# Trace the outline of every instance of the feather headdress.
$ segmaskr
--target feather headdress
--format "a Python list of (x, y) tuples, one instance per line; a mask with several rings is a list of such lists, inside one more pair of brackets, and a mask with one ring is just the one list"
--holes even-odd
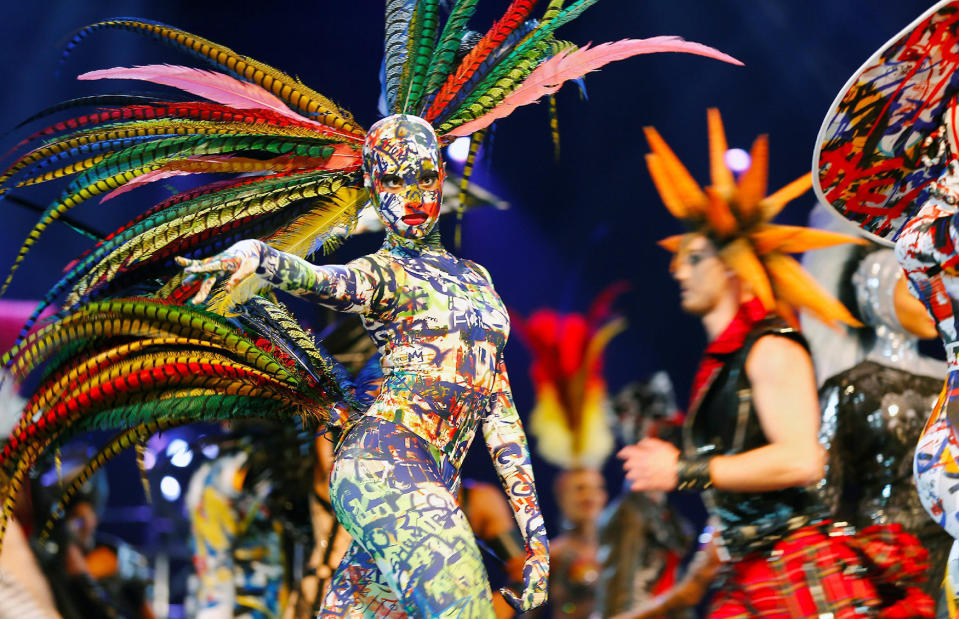
[[(795, 310), (805, 308), (827, 324), (845, 323), (856, 327), (860, 324), (839, 301), (829, 295), (789, 254), (846, 243), (863, 243), (861, 238), (836, 232), (770, 223), (786, 204), (811, 188), (811, 178), (808, 173), (767, 197), (768, 138), (761, 134), (751, 147), (751, 166), (737, 181), (723, 159), (728, 145), (718, 109), (708, 109), (709, 152), (711, 185), (702, 189), (656, 130), (648, 126), (644, 130), (652, 152), (646, 156), (647, 165), (657, 190), (670, 213), (684, 224), (688, 232), (706, 235), (716, 246), (720, 257), (747, 285), (768, 311), (776, 311), (795, 324)], [(659, 243), (671, 252), (678, 252), (684, 235), (666, 238)]]
[(601, 468), (615, 445), (610, 425), (612, 418), (611, 406), (603, 374), (603, 354), (610, 341), (626, 327), (625, 319), (610, 315), (610, 307), (614, 299), (623, 289), (623, 285), (613, 285), (597, 297), (587, 314), (561, 313), (551, 309), (539, 309), (526, 318), (514, 314), (512, 322), (533, 356), (530, 372), (536, 392), (536, 402), (530, 416), (529, 431), (536, 439), (537, 452), (545, 460), (563, 469), (580, 468)]
[[(215, 255), (241, 239), (258, 238), (278, 249), (304, 256), (333, 249), (350, 234), (369, 196), (363, 185), (361, 151), (367, 132), (346, 110), (290, 75), (199, 36), (157, 22), (116, 17), (80, 29), (69, 42), (63, 58), (94, 32), (117, 29), (147, 36), (206, 62), (207, 70), (166, 64), (106, 69), (81, 75), (84, 80), (135, 80), (177, 89), (166, 99), (118, 94), (73, 99), (32, 115), (30, 122), (86, 107), (92, 110), (37, 130), (18, 145), (19, 155), (0, 175), (0, 196), (13, 189), (51, 182), (66, 183), (57, 199), (46, 208), (18, 251), (0, 294), (44, 230), (86, 200), (109, 197), (174, 176), (217, 174), (219, 179), (180, 193), (148, 209), (95, 244), (69, 266), (32, 313), (2, 364), (20, 379), (32, 374), (39, 385), (0, 457), (0, 495), (6, 515), (24, 474), (43, 451), (90, 427), (120, 431), (98, 462), (160, 430), (180, 424), (224, 418), (302, 415), (322, 426), (338, 401), (355, 402), (341, 372), (279, 306), (263, 306), (255, 279), (213, 296), (205, 310), (177, 306), (192, 297), (199, 283), (185, 283), (175, 256), (197, 259)], [(389, 113), (417, 114), (430, 122), (443, 142), (481, 130), (516, 108), (553, 93), (563, 82), (630, 55), (664, 51), (692, 52), (740, 65), (735, 59), (710, 48), (667, 36), (579, 49), (555, 38), (555, 31), (594, 4), (597, 0), (550, 0), (537, 20), (532, 17), (538, 0), (515, 0), (484, 34), (467, 29), (478, 0), (456, 0), (443, 23), (438, 0), (386, 0), (383, 95)], [(30, 334), (42, 310), (57, 307), (53, 323)]]

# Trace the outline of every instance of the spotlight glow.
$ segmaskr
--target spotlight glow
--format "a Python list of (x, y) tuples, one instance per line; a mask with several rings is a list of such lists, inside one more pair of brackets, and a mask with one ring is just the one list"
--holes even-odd
[(177, 467), (186, 467), (192, 462), (193, 454), (189, 447), (188, 443), (184, 440), (179, 438), (171, 441), (166, 450), (166, 455), (170, 458), (171, 464)]
[(447, 147), (447, 155), (450, 159), (459, 163), (465, 162), (469, 154), (470, 138), (465, 136), (458, 138)]
[(145, 470), (152, 470), (156, 464), (156, 460), (157, 460), (155, 452), (152, 449), (146, 448), (143, 451), (143, 465)]
[(180, 496), (181, 492), (181, 488), (177, 479), (171, 476), (164, 476), (160, 483), (160, 488), (162, 496), (168, 501), (172, 502), (177, 500)]
[(219, 446), (216, 444), (208, 444), (201, 448), (202, 453), (205, 457), (209, 459), (213, 459), (217, 457), (219, 453)]
[(724, 162), (729, 169), (736, 174), (741, 174), (748, 170), (751, 164), (751, 158), (748, 152), (739, 148), (734, 148), (726, 151), (724, 155)]

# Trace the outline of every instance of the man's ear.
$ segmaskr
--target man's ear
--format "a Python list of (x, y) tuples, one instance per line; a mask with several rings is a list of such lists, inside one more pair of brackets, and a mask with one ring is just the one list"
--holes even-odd
[(370, 176), (368, 173), (364, 172), (363, 176), (363, 180), (364, 186), (368, 189), (372, 189), (372, 181)]

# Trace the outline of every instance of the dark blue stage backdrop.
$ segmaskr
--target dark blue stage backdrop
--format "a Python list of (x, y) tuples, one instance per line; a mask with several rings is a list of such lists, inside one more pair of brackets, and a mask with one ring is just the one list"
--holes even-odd
[[(541, 305), (581, 311), (610, 282), (626, 279), (634, 286), (618, 305), (631, 327), (610, 345), (606, 373), (611, 390), (660, 369), (669, 370), (684, 404), (704, 337), (698, 320), (681, 314), (676, 289), (667, 272), (669, 256), (654, 241), (680, 231), (659, 201), (645, 169), (641, 126), (654, 125), (701, 181), (707, 178), (706, 107), (717, 106), (724, 115), (730, 146), (747, 148), (758, 133), (771, 135), (770, 189), (776, 189), (809, 170), (814, 140), (825, 111), (846, 79), (874, 50), (930, 4), (921, 0), (879, 4), (871, 0), (603, 0), (559, 34), (577, 44), (669, 34), (710, 45), (740, 58), (747, 66), (736, 67), (694, 56), (670, 54), (643, 56), (617, 63), (587, 77), (588, 103), (570, 85), (558, 94), (563, 154), (554, 162), (545, 105), (528, 106), (497, 125), (494, 146), (486, 151), (479, 180), (511, 203), (511, 210), (473, 212), (466, 216), (461, 254), (488, 267), (504, 301), (525, 315)], [(78, 73), (115, 66), (156, 63), (190, 64), (193, 60), (152, 41), (116, 30), (91, 37), (63, 66), (57, 66), (63, 43), (74, 29), (105, 17), (136, 16), (177, 25), (284, 70), (349, 108), (366, 127), (377, 119), (378, 69), (382, 52), (382, 9), (380, 1), (288, 0), (282, 3), (210, 0), (103, 0), (92, 2), (35, 0), (4, 3), (0, 24), (0, 130), (7, 129), (40, 108), (81, 94), (111, 91), (111, 84), (74, 81)], [(28, 257), (8, 294), (9, 298), (38, 298), (55, 281), (58, 271), (90, 243), (66, 227), (50, 228)], [(76, 210), (76, 217), (104, 233), (169, 192), (168, 188), (140, 189), (101, 206), (96, 199)], [(6, 270), (36, 215), (8, 201), (0, 203), (0, 264)], [(525, 415), (533, 403), (526, 351), (515, 337), (506, 350), (516, 401)], [(553, 469), (537, 459), (536, 472), (551, 532), (560, 527), (552, 494)], [(135, 479), (114, 474), (114, 506), (137, 502), (142, 495)], [(494, 479), (489, 460), (479, 444), (465, 468), (468, 476)], [(378, 246), (376, 239), (355, 239), (328, 260), (344, 261)], [(782, 221), (803, 224), (814, 200), (811, 193), (786, 209)], [(36, 202), (49, 202), (55, 193), (44, 185), (17, 193)], [(491, 0), (475, 23), (483, 29), (507, 0)], [(0, 153), (26, 135), (20, 131), (2, 136)], [(608, 480), (614, 490), (621, 482), (617, 464), (608, 465)]]

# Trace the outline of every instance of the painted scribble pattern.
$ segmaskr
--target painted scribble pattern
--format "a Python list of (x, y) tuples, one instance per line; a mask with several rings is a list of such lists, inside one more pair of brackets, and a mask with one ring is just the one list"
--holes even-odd
[[(955, 208), (934, 197), (926, 201), (916, 217), (907, 224), (896, 244), (897, 258), (905, 270), (913, 291), (924, 303), (934, 319), (946, 350), (949, 373), (937, 403), (921, 434), (914, 457), (914, 475), (920, 500), (930, 516), (952, 536), (959, 539), (959, 426), (959, 334), (956, 329), (959, 312), (959, 253), (956, 244), (959, 240), (959, 225)], [(952, 601), (959, 601), (959, 570), (957, 565), (959, 542), (955, 542), (947, 569), (947, 584)]]
[[(357, 542), (335, 575), (329, 605), (331, 614), (363, 612), (385, 617), (397, 606), (416, 616), (488, 616), (489, 588), (472, 534), (466, 535), (465, 518), (454, 500), (458, 470), (480, 424), (488, 448), (526, 543), (523, 593), (502, 592), (517, 608), (528, 609), (545, 601), (548, 566), (546, 532), (538, 506), (526, 438), (510, 390), (502, 355), (509, 332), (509, 317), (484, 268), (446, 252), (435, 228), (442, 176), (438, 142), (429, 125), (414, 116), (395, 115), (373, 125), (363, 151), (365, 181), (388, 234), (381, 250), (343, 265), (318, 266), (256, 240), (243, 241), (205, 261), (183, 261), (189, 275), (206, 278), (201, 290), (209, 290), (213, 279), (225, 271), (237, 276), (253, 272), (275, 287), (338, 311), (358, 313), (380, 353), (384, 384), (365, 414), (349, 421), (335, 458), (331, 496), (339, 518)], [(447, 573), (452, 589), (421, 576), (436, 560), (422, 549), (441, 547)], [(391, 533), (383, 533), (384, 518), (390, 519)]]
[(874, 55), (856, 75), (828, 116), (819, 139), (817, 158), (813, 165), (818, 166), (818, 187), (826, 202), (864, 230), (884, 239), (893, 240), (918, 210), (918, 199), (927, 185), (939, 175), (941, 167), (923, 165), (923, 141), (937, 129), (948, 101), (959, 88), (959, 1), (939, 5), (917, 21), (915, 26)]

